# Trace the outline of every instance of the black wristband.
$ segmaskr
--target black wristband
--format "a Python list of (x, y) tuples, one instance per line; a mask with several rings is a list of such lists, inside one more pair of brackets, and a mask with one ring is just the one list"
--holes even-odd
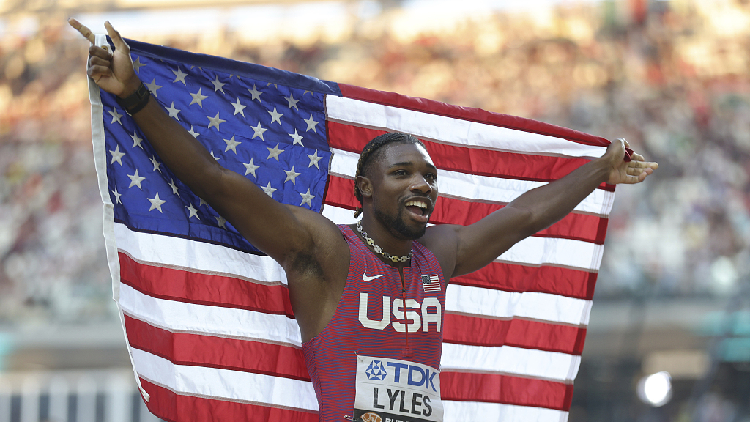
[(116, 97), (116, 102), (132, 116), (146, 106), (150, 97), (150, 92), (141, 81), (141, 83), (135, 92), (124, 98)]

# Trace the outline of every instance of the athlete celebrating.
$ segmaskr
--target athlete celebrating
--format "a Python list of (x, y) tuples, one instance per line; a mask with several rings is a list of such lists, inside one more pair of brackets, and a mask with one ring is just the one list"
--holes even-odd
[(361, 220), (354, 225), (336, 225), (315, 211), (276, 202), (249, 180), (218, 165), (212, 156), (151, 97), (134, 71), (127, 44), (107, 21), (105, 25), (116, 51), (94, 45), (94, 37), (89, 29), (72, 19), (69, 23), (91, 42), (87, 72), (100, 88), (119, 97), (120, 104), (130, 113), (160, 157), (171, 171), (226, 219), (253, 244), (277, 261), (286, 272), (293, 311), (300, 327), (306, 363), (317, 394), (321, 421), (363, 420), (442, 421), (439, 375), (445, 290), (450, 278), (479, 270), (521, 240), (561, 219), (603, 182), (613, 184), (641, 182), (659, 166), (634, 153), (625, 161), (627, 142), (621, 139), (611, 143), (602, 157), (593, 160), (559, 180), (527, 192), (499, 210), (468, 226), (447, 225), (427, 226), (437, 198), (437, 170), (422, 142), (410, 135), (394, 132), (374, 138), (364, 149), (358, 162), (354, 193), (361, 204)]

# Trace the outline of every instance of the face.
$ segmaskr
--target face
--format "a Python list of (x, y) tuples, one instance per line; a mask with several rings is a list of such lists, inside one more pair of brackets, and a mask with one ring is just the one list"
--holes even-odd
[(438, 194), (437, 183), (437, 170), (427, 152), (422, 146), (415, 144), (392, 144), (384, 147), (378, 160), (371, 166), (368, 177), (372, 184), (372, 198), (375, 217), (397, 238), (412, 240), (418, 239), (424, 234)]

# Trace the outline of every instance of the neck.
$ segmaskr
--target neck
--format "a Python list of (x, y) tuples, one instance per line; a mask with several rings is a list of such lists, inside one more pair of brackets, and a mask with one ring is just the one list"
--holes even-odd
[[(389, 257), (405, 257), (411, 255), (412, 240), (404, 239), (399, 239), (380, 223), (366, 218), (362, 218), (360, 225), (364, 234), (359, 232), (355, 224), (353, 228), (358, 235), (368, 246), (373, 251), (386, 262), (392, 264), (408, 263), (410, 260), (403, 260), (395, 261)], [(368, 236), (371, 242), (367, 240)]]

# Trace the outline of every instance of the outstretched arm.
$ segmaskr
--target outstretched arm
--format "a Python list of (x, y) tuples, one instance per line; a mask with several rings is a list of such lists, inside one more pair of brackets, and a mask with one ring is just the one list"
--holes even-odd
[[(243, 236), (286, 267), (287, 261), (302, 250), (311, 250), (312, 241), (305, 218), (321, 217), (317, 214), (285, 206), (268, 197), (262, 190), (245, 178), (220, 166), (200, 143), (175, 120), (170, 117), (155, 99), (151, 98), (143, 109), (134, 113), (133, 118), (159, 156), (176, 176), (236, 227)], [(70, 24), (91, 42), (87, 74), (104, 90), (123, 99), (134, 92), (142, 84), (134, 71), (129, 47), (109, 22), (104, 24), (115, 47), (114, 52), (93, 44), (94, 36), (88, 28), (71, 18)]]
[(631, 184), (640, 183), (658, 167), (658, 163), (646, 162), (640, 154), (632, 154), (631, 161), (625, 161), (625, 150), (629, 147), (626, 141), (618, 139), (610, 144), (603, 156), (580, 167), (563, 178), (524, 193), (506, 206), (469, 226), (452, 226), (441, 230), (452, 231), (442, 235), (453, 237), (455, 250), (455, 265), (452, 276), (457, 276), (475, 271), (491, 262), (517, 242), (551, 225), (562, 218), (570, 212), (603, 182), (611, 184)]

